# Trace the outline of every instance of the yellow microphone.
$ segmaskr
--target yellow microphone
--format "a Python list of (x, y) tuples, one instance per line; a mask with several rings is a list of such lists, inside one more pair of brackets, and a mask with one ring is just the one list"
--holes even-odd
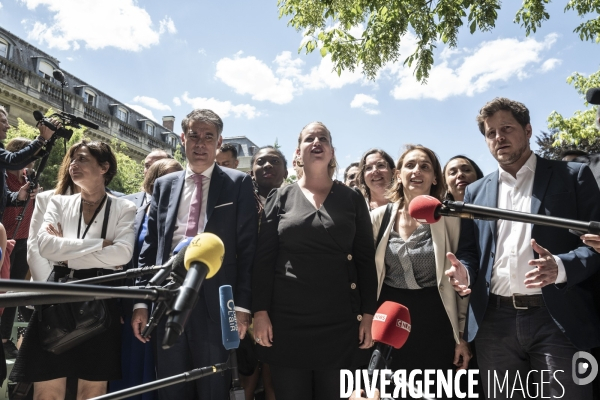
[(222, 240), (216, 235), (204, 232), (194, 237), (190, 243), (185, 254), (184, 263), (186, 270), (190, 270), (192, 263), (197, 262), (205, 264), (208, 269), (206, 279), (212, 278), (220, 269), (224, 256), (225, 249)]
[(197, 302), (199, 291), (205, 279), (210, 279), (219, 271), (224, 257), (224, 244), (218, 236), (210, 233), (201, 233), (193, 238), (186, 250), (184, 260), (184, 265), (188, 272), (183, 283), (179, 289), (173, 308), (169, 316), (166, 326), (165, 338), (162, 345), (163, 349), (168, 349), (175, 343), (177, 339), (183, 332), (185, 324), (191, 311)]

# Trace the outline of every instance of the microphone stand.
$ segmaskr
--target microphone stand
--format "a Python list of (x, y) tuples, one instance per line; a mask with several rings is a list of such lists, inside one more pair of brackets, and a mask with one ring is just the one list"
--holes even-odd
[(95, 397), (89, 400), (114, 400), (125, 399), (132, 396), (141, 394), (176, 384), (193, 381), (232, 368), (232, 361), (230, 357), (226, 363), (221, 363), (210, 366), (192, 370), (187, 372), (140, 385), (112, 393)]
[[(149, 288), (135, 287), (106, 287), (81, 284), (70, 284), (50, 282), (35, 282), (14, 280), (0, 279), (0, 291), (35, 292), (47, 302), (48, 295), (53, 295), (51, 304), (60, 303), (65, 303), (82, 300), (75, 300), (73, 296), (81, 298), (90, 299), (123, 298), (147, 300), (154, 302), (161, 301), (166, 301), (171, 300), (175, 293), (170, 290), (158, 287)], [(14, 295), (19, 295), (23, 296), (23, 293), (9, 293), (11, 294), (0, 295), (0, 299), (14, 299)], [(36, 296), (30, 295), (31, 300), (35, 300)], [(4, 303), (0, 300), (0, 307)], [(25, 302), (24, 304), (27, 305), (33, 304)]]
[(232, 371), (232, 387), (230, 390), (230, 400), (245, 400), (245, 393), (243, 388), (241, 385), (239, 375), (237, 359), (236, 349), (230, 349), (230, 356), (228, 362)]
[(445, 200), (440, 210), (440, 214), (446, 216), (455, 216), (455, 212), (473, 214), (470, 218), (475, 219), (486, 217), (485, 219), (502, 219), (511, 221), (522, 222), (568, 229), (575, 231), (581, 234), (587, 233), (600, 234), (600, 222), (592, 221), (586, 222), (543, 215), (533, 214), (522, 212), (469, 204), (459, 201), (451, 201)]

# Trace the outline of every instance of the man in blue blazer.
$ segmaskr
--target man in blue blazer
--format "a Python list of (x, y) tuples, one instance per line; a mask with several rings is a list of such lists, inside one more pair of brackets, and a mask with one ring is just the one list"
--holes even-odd
[[(221, 343), (221, 336), (218, 288), (223, 285), (232, 285), (240, 338), (244, 336), (250, 321), (251, 293), (251, 271), (257, 235), (257, 216), (252, 184), (250, 175), (231, 169), (222, 168), (215, 164), (216, 150), (221, 146), (223, 123), (220, 117), (212, 111), (197, 109), (188, 114), (182, 122), (182, 139), (188, 164), (185, 171), (167, 175), (156, 180), (148, 219), (148, 232), (140, 256), (139, 267), (162, 264), (168, 260), (174, 248), (187, 237), (203, 232), (210, 232), (220, 237), (225, 247), (225, 255), (219, 272), (212, 278), (205, 281), (199, 295), (199, 299), (191, 313), (182, 334), (174, 346), (164, 351), (161, 346), (164, 335), (164, 319), (155, 332), (159, 348), (157, 352), (157, 374), (159, 379), (228, 360), (228, 354)], [(231, 382), (229, 374), (217, 374), (210, 377), (168, 387), (159, 391), (159, 398), (176, 400), (185, 399), (221, 400), (228, 397), (228, 388)], [(148, 310), (137, 304), (132, 319), (134, 334), (143, 341), (140, 333), (148, 318)], [(192, 221), (192, 206), (198, 194), (201, 199), (201, 208), (197, 220)], [(190, 226), (195, 232), (190, 234)]]
[[(461, 234), (457, 255), (447, 254), (453, 265), (446, 273), (457, 292), (462, 295), (471, 294), (466, 327), (467, 341), (475, 341), (482, 378), (488, 398), (528, 398), (533, 395), (531, 383), (527, 387), (527, 381), (539, 384), (537, 390), (545, 396), (578, 399), (591, 398), (591, 385), (577, 385), (572, 377), (572, 360), (576, 352), (600, 345), (600, 320), (592, 299), (592, 277), (600, 267), (600, 255), (582, 243), (579, 236), (565, 229), (500, 220), (496, 221), (470, 220), (462, 219)], [(499, 164), (498, 170), (467, 187), (464, 202), (473, 204), (584, 221), (600, 221), (600, 191), (589, 168), (582, 164), (545, 160), (532, 153), (529, 143), (532, 133), (528, 110), (523, 104), (504, 98), (496, 98), (482, 108), (477, 119), (490, 151)], [(502, 382), (507, 375), (509, 384), (502, 390), (495, 380)]]

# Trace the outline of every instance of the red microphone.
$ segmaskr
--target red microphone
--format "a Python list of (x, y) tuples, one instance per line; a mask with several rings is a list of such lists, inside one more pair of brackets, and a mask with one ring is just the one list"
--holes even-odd
[(378, 309), (373, 319), (372, 328), (372, 338), (378, 343), (373, 353), (369, 364), (368, 371), (370, 376), (375, 369), (386, 369), (391, 359), (391, 354), (392, 348), (398, 349), (404, 345), (407, 339), (411, 329), (411, 320), (408, 308), (400, 304), (386, 300)]
[(437, 198), (427, 195), (421, 195), (412, 200), (409, 205), (409, 215), (418, 221), (418, 222), (423, 223), (431, 224), (439, 221), (441, 217), (440, 211), (442, 204)]

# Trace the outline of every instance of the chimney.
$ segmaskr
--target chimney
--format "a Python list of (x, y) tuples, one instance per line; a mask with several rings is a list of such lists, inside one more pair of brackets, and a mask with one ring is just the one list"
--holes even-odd
[(162, 125), (169, 130), (173, 132), (174, 132), (174, 125), (175, 117), (173, 116), (163, 116), (162, 119)]

